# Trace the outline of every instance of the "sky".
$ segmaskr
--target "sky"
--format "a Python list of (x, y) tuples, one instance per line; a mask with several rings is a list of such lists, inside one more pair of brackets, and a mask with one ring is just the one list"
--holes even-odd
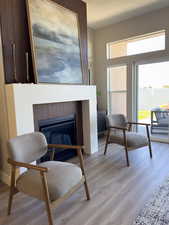
[(169, 62), (160, 62), (162, 63), (157, 63), (141, 65), (139, 67), (139, 87), (146, 87), (161, 88), (165, 85), (169, 85)]

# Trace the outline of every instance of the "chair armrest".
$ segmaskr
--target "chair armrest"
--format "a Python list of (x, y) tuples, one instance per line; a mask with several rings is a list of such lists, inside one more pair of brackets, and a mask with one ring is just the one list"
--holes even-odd
[(84, 149), (86, 147), (77, 145), (71, 145), (57, 144), (48, 144), (48, 148), (62, 148), (67, 149), (65, 148), (70, 149), (78, 149), (76, 150), (80, 149)]
[(163, 113), (168, 113), (169, 115), (169, 110), (154, 110), (150, 112), (154, 113), (158, 112)]
[(109, 126), (109, 129), (118, 129), (127, 131), (128, 129), (124, 127), (114, 126)]
[(141, 125), (149, 126), (151, 125), (147, 123), (143, 123), (133, 122), (128, 122), (128, 124)]
[(52, 149), (50, 157), (50, 160), (54, 160), (55, 150), (56, 149), (58, 148), (67, 149), (65, 150), (69, 149), (73, 149), (77, 150), (78, 153), (80, 153), (82, 149), (86, 148), (83, 146), (76, 145), (72, 145), (58, 144), (48, 144), (48, 148), (51, 148)]
[(12, 166), (23, 167), (27, 168), (28, 169), (32, 169), (42, 172), (48, 172), (48, 168), (39, 166), (26, 163), (20, 162), (15, 161), (11, 159), (8, 159), (8, 163), (12, 165)]

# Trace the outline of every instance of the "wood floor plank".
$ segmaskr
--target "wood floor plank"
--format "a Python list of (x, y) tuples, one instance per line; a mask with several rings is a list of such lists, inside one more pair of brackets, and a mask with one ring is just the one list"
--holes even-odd
[[(104, 145), (104, 141), (102, 138), (99, 142), (99, 152), (85, 158), (85, 164), (87, 177), (91, 194), (91, 201), (86, 201), (84, 189), (83, 187), (70, 198), (57, 208), (52, 210), (55, 223), (55, 225), (131, 225), (137, 214), (158, 187), (169, 175), (169, 145), (160, 143), (152, 143), (153, 151), (153, 159), (150, 159), (148, 150), (146, 147), (129, 153), (129, 156), (131, 165), (128, 169), (126, 166), (125, 155), (123, 148), (116, 145), (109, 146), (108, 151), (106, 156), (103, 155)], [(8, 192), (8, 187), (0, 182), (0, 225), (47, 225), (48, 223), (44, 204), (37, 200), (26, 196), (20, 193), (14, 197), (12, 212), (11, 216), (6, 216), (7, 212)], [(75, 157), (72, 162), (78, 163)]]

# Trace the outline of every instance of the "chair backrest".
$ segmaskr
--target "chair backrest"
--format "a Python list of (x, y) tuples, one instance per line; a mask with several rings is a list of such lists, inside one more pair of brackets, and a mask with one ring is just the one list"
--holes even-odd
[(42, 133), (38, 132), (34, 132), (34, 133), (27, 134), (15, 137), (15, 138), (9, 140), (9, 157), (13, 160), (20, 162), (30, 163), (37, 160), (45, 154), (46, 154), (47, 150), (47, 142), (45, 137)]
[(107, 127), (113, 126), (126, 127), (127, 127), (127, 118), (122, 114), (111, 114), (107, 116)]
[(160, 122), (161, 119), (169, 118), (169, 110), (165, 110), (160, 108), (155, 108), (151, 110), (155, 115), (157, 122)]

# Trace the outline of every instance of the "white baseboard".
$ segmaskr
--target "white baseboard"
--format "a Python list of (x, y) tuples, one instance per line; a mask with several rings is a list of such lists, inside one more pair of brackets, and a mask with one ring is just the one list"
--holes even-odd
[(10, 175), (9, 175), (3, 171), (1, 169), (0, 172), (0, 180), (4, 183), (8, 185), (10, 185)]

